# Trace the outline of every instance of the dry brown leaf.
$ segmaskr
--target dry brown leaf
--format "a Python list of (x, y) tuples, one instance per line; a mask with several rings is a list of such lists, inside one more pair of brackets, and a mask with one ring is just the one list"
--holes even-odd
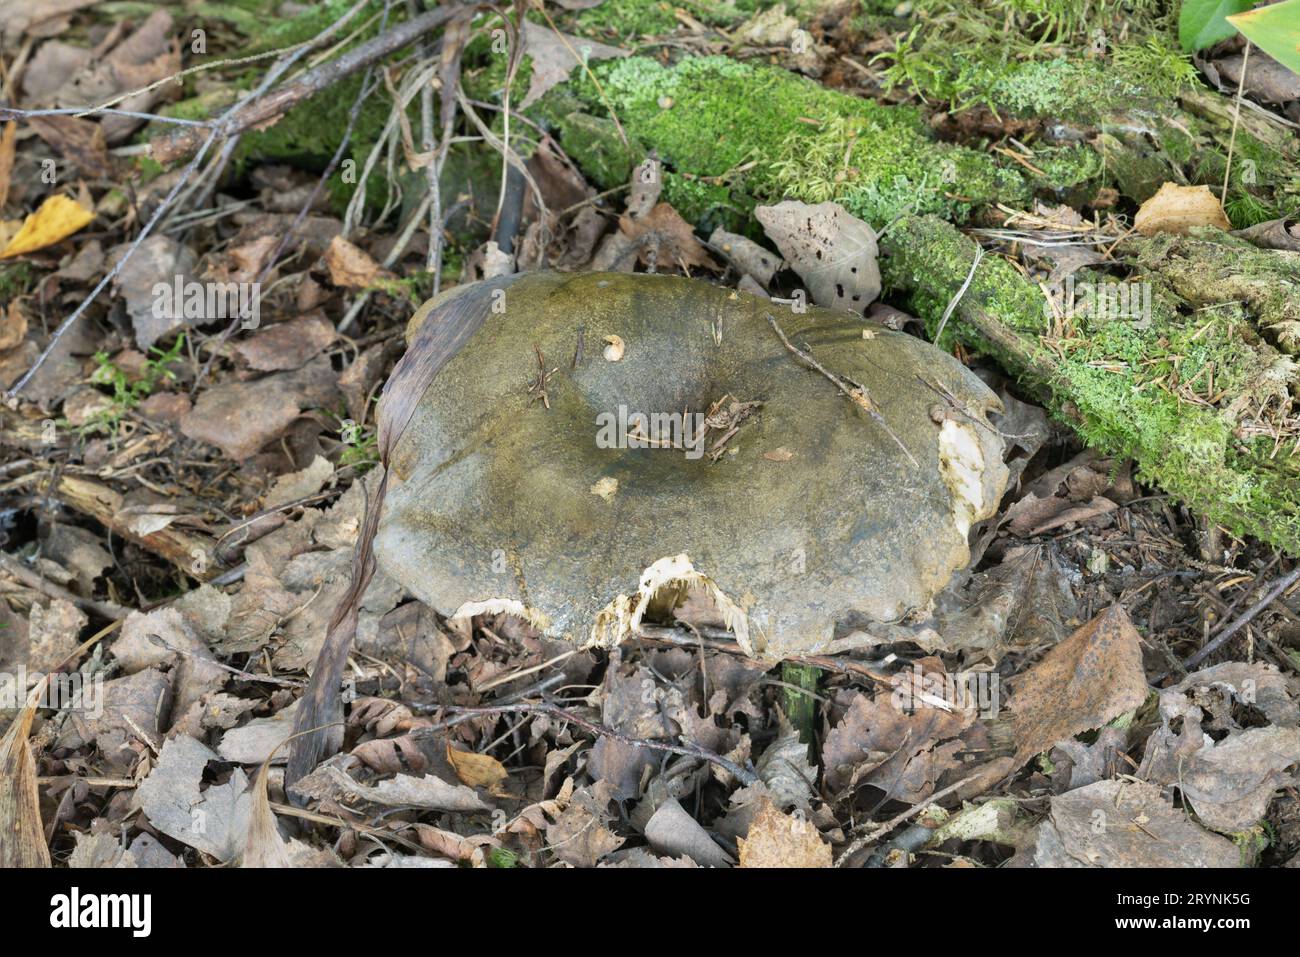
[(235, 350), (251, 369), (258, 371), (275, 371), (296, 369), (319, 354), (333, 342), (337, 335), (334, 325), (321, 316), (302, 316), (266, 327), (236, 345)]
[(1202, 822), (1213, 829), (1226, 833), (1244, 832), (1252, 827), (1264, 816), (1275, 792), (1296, 783), (1294, 775), (1285, 773), (1285, 769), (1300, 762), (1300, 728), (1262, 727), (1231, 734), (1220, 742), (1206, 745), (1182, 763), (1176, 782)]
[(113, 168), (109, 160), (103, 128), (96, 122), (65, 115), (31, 117), (29, 121), (33, 129), (44, 141), (77, 166), (84, 175), (102, 178), (113, 177)]
[(269, 759), (262, 765), (252, 788), (253, 793), (248, 822), (248, 832), (241, 860), (241, 867), (268, 868), (286, 868), (292, 866), (287, 842), (280, 835), (274, 814), (270, 808), (268, 791)]
[(482, 787), (495, 794), (500, 786), (508, 777), (508, 772), (500, 761), (490, 755), (459, 750), (447, 745), (447, 756), (459, 779), (465, 784), (471, 787)]
[(138, 787), (136, 793), (140, 808), (156, 830), (225, 862), (236, 861), (243, 852), (249, 829), (248, 817), (251, 803), (247, 775), (237, 766), (224, 783), (203, 785), (204, 772), (209, 762), (220, 761), (220, 756), (192, 737), (174, 735), (164, 741), (154, 767)]
[(11, 301), (8, 308), (0, 318), (0, 352), (6, 351), (15, 347), (22, 343), (27, 333), (28, 324), (25, 312), (17, 299)]
[(798, 816), (779, 812), (770, 801), (765, 799), (754, 819), (745, 838), (738, 839), (739, 866), (743, 868), (828, 868), (832, 866), (832, 854), (830, 845), (824, 841), (814, 825)]
[(82, 8), (94, 5), (94, 0), (0, 0), (0, 29), (8, 42), (14, 43), (26, 32), (36, 25), (55, 20)]
[(678, 800), (670, 797), (660, 804), (644, 828), (645, 836), (656, 852), (671, 858), (687, 857), (696, 863), (709, 867), (728, 867), (733, 863), (724, 850), (716, 844), (705, 829), (682, 808)]
[(0, 209), (2, 209), (7, 201), (15, 155), (16, 135), (16, 121), (10, 120), (5, 125), (3, 130), (0, 134)]
[(51, 860), (44, 836), (39, 804), (35, 763), (29, 745), (28, 738), (44, 679), (0, 740), (0, 836), (0, 867), (51, 867)]
[(334, 236), (324, 256), (330, 272), (331, 282), (336, 286), (347, 288), (363, 288), (371, 285), (385, 274), (384, 270), (365, 252), (341, 236)]
[(1160, 187), (1159, 191), (1144, 202), (1136, 214), (1134, 226), (1139, 233), (1147, 236), (1163, 232), (1186, 234), (1192, 227), (1211, 226), (1230, 231), (1232, 227), (1219, 201), (1211, 192), (1208, 186), (1181, 186), (1167, 182)]
[[(55, 95), (60, 105), (99, 104), (121, 95), (146, 88), (181, 71), (181, 57), (174, 18), (162, 5), (157, 6), (141, 24), (109, 51), (69, 78)], [(115, 105), (122, 113), (102, 115), (99, 122), (108, 144), (117, 144), (144, 122), (140, 117), (124, 115), (125, 112), (150, 112), (155, 104), (172, 93), (173, 85), (159, 85), (119, 100)]]
[(1300, 252), (1300, 222), (1293, 218), (1284, 217), (1267, 221), (1241, 230), (1234, 231), (1234, 235), (1242, 237), (1263, 248)]
[(532, 75), (529, 88), (519, 107), (526, 108), (559, 83), (564, 82), (579, 63), (579, 55), (587, 61), (628, 56), (628, 51), (587, 39), (569, 36), (526, 20), (522, 26), (526, 52), (532, 63)]
[[(126, 258), (113, 282), (113, 287), (125, 303), (139, 348), (146, 351), (158, 341), (186, 324), (185, 309), (187, 296), (184, 291), (194, 278), (195, 255), (190, 249), (169, 236), (153, 235), (148, 237)], [(129, 246), (124, 243), (110, 250), (109, 256), (115, 263), (128, 254)], [(164, 283), (172, 290), (179, 288), (181, 292), (160, 297), (156, 292), (158, 283)], [(201, 324), (216, 317), (194, 320)]]
[[(606, 809), (608, 802), (608, 789), (600, 781), (590, 789), (584, 788), (574, 792), (567, 806), (555, 815), (555, 821), (545, 826), (545, 837), (550, 850), (561, 860), (575, 867), (595, 867), (601, 859), (619, 848), (624, 842), (624, 838), (614, 833), (606, 824), (610, 817)], [(571, 785), (568, 781), (555, 802), (543, 802), (543, 808), (557, 804)], [(528, 815), (528, 808), (520, 816)]]
[(1017, 767), (1060, 742), (1103, 725), (1114, 718), (1143, 704), (1149, 691), (1142, 666), (1139, 636), (1122, 607), (1116, 605), (1109, 607), (1048, 652), (1046, 656), (1015, 683), (1012, 704), (1017, 745)]
[(746, 237), (717, 227), (711, 234), (709, 240), (710, 245), (729, 259), (735, 267), (763, 286), (767, 285), (775, 274), (784, 264), (782, 259)]
[(0, 254), (0, 260), (36, 251), (59, 242), (83, 228), (94, 219), (94, 212), (60, 193), (46, 198), (37, 211), (26, 218), (18, 232)]
[(1068, 498), (1053, 496), (1041, 498), (1030, 491), (1007, 510), (1008, 530), (1017, 537), (1033, 537), (1069, 523), (1082, 523), (1109, 513), (1119, 508), (1114, 501), (1100, 495), (1093, 497), (1087, 504), (1076, 504)]
[(1240, 867), (1241, 857), (1232, 841), (1206, 831), (1189, 818), (1184, 810), (1173, 808), (1155, 786), (1139, 781), (1104, 780), (1051, 798), (1050, 817), (1039, 826), (1036, 845), (1028, 851), (1036, 867)]
[(320, 355), (296, 371), (275, 373), (251, 382), (228, 381), (205, 389), (191, 411), (182, 417), (181, 430), (188, 437), (217, 446), (231, 459), (240, 461), (253, 455), (267, 442), (284, 433), (303, 409), (326, 406), (334, 400), (336, 376), (327, 357)]
[(976, 720), (973, 710), (943, 710), (937, 707), (918, 707), (910, 714), (894, 705), (892, 693), (880, 692), (875, 697), (855, 692), (842, 719), (825, 737), (821, 751), (825, 787), (834, 794), (863, 785), (871, 785), (885, 792), (892, 798), (914, 804), (924, 800), (933, 792), (940, 777), (959, 763), (953, 755), (962, 748), (957, 738)]
[(394, 778), (380, 781), (375, 786), (367, 786), (356, 781), (339, 766), (325, 765), (325, 773), (340, 792), (379, 806), (423, 808), (441, 811), (471, 813), (490, 810), (489, 805), (472, 789), (463, 785), (452, 785), (431, 773), (418, 777), (399, 772)]
[(639, 245), (641, 261), (647, 265), (678, 266), (686, 269), (697, 268), (718, 269), (718, 265), (709, 257), (704, 247), (695, 236), (692, 228), (669, 203), (661, 202), (639, 219), (624, 215), (620, 220), (620, 231)]

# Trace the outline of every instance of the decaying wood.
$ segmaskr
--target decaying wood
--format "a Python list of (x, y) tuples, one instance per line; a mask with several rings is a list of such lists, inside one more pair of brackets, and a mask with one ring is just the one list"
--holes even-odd
[(62, 475), (47, 493), (72, 509), (94, 519), (121, 537), (169, 561), (186, 574), (205, 582), (218, 574), (211, 541), (191, 534), (172, 526), (142, 536), (132, 530), (123, 514), (124, 497), (110, 487), (80, 476)]

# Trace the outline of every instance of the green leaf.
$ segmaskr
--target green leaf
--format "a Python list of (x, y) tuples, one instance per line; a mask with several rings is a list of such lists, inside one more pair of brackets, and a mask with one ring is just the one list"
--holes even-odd
[(1283, 2), (1242, 13), (1227, 18), (1248, 40), (1296, 74), (1300, 74), (1300, 0), (1285, 0)]
[(1179, 41), (1185, 51), (1190, 53), (1210, 46), (1233, 35), (1233, 28), (1226, 18), (1230, 15), (1240, 13), (1251, 8), (1252, 0), (1184, 0), (1179, 17)]

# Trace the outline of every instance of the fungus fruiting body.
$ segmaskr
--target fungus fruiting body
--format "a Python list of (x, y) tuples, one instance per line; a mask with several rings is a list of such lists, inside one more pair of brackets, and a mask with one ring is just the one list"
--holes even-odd
[[(380, 566), (422, 600), (447, 615), (506, 601), (550, 635), (608, 647), (649, 621), (669, 623), (689, 600), (693, 619), (729, 629), (749, 652), (769, 658), (826, 649), (837, 625), (852, 620), (896, 621), (924, 607), (969, 558), (970, 525), (992, 515), (1007, 479), (1001, 438), (986, 417), (1000, 408), (994, 394), (956, 360), (920, 339), (882, 329), (865, 339), (860, 316), (788, 305), (683, 278), (656, 275), (535, 273), (488, 287), (462, 286), (421, 308), (407, 333), (439, 320), (453, 297), (482, 322), (422, 395), (390, 458), (389, 489), (375, 545)], [(615, 340), (623, 346), (618, 361), (610, 361), (602, 347)], [(944, 396), (952, 414), (934, 417), (935, 396)], [(833, 379), (799, 359), (811, 356)]]

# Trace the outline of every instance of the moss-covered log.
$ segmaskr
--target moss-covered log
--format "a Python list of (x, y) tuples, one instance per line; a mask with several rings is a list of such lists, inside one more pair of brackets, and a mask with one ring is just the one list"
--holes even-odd
[[(625, 183), (632, 168), (653, 149), (665, 166), (664, 197), (687, 218), (702, 225), (743, 223), (755, 204), (793, 195), (815, 202), (834, 198), (856, 215), (879, 226), (902, 214), (921, 212), (963, 217), (975, 206), (995, 202), (1022, 205), (1031, 191), (1019, 167), (998, 165), (987, 153), (938, 141), (920, 109), (909, 106), (887, 106), (840, 92), (779, 68), (714, 56), (686, 59), (670, 68), (644, 56), (593, 65), (599, 86), (584, 74), (548, 95), (536, 106), (535, 115), (557, 129), (562, 147), (605, 189)], [(617, 117), (629, 141), (625, 146), (610, 114)]]
[[(1300, 555), (1300, 459), (1294, 434), (1279, 444), (1291, 407), (1291, 393), (1297, 382), (1297, 364), (1261, 338), (1252, 321), (1237, 308), (1185, 313), (1157, 270), (1146, 280), (1155, 283), (1150, 322), (1080, 317), (1055, 336), (1042, 291), (1003, 259), (986, 257), (960, 301), (946, 332), (998, 357), (1091, 444), (1107, 452), (1134, 458), (1143, 477), (1234, 532), (1251, 534)], [(934, 217), (917, 217), (900, 224), (887, 241), (883, 272), (889, 285), (909, 294), (918, 313), (933, 323), (960, 288), (974, 260), (977, 245), (949, 224)]]

